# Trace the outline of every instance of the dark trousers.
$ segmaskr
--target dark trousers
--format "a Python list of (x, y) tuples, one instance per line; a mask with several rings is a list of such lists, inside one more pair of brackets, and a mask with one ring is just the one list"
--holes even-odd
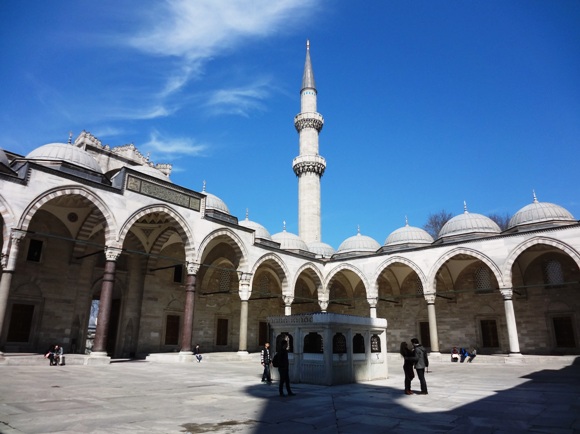
[(289, 394), (292, 393), (290, 386), (289, 372), (289, 368), (279, 368), (279, 378), (280, 376), (279, 385), (279, 392), (282, 396), (284, 384), (286, 385), (286, 389)]
[(271, 381), (270, 364), (264, 364), (264, 369), (262, 377), (262, 381), (272, 382)]
[(421, 391), (423, 392), (427, 392), (427, 385), (425, 379), (425, 369), (416, 369), (417, 375), (419, 379), (420, 383)]
[(405, 391), (410, 391), (411, 389), (411, 383), (414, 377), (413, 366), (412, 364), (408, 364), (403, 366), (404, 371), (405, 375), (404, 386), (405, 384)]

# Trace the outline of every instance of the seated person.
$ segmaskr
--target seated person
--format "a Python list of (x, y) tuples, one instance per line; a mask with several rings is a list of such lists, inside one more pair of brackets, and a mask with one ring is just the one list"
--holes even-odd
[(56, 365), (55, 348), (58, 346), (54, 345), (51, 345), (47, 351), (44, 357), (49, 359), (50, 365), (51, 366)]
[(451, 361), (453, 362), (457, 362), (459, 359), (459, 352), (457, 348), (458, 347), (453, 347), (453, 348), (451, 351)]
[(469, 354), (466, 348), (461, 348), (460, 351), (460, 361), (462, 364), (465, 360), (465, 359), (469, 357)]
[(474, 358), (476, 357), (477, 351), (473, 346), (468, 354), (469, 357), (467, 361), (469, 363), (471, 363)]

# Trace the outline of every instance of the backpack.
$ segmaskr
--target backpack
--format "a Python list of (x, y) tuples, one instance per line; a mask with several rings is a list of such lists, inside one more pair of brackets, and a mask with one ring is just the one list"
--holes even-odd
[(279, 366), (279, 362), (280, 360), (279, 353), (276, 353), (273, 358), (272, 361), (272, 366), (278, 368)]

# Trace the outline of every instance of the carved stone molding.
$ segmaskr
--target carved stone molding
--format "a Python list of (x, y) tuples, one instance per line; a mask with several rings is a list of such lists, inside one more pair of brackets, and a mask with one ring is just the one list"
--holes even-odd
[(424, 294), (424, 297), (427, 303), (429, 304), (433, 304), (435, 303), (436, 295), (434, 294)]
[(121, 254), (122, 253), (122, 249), (116, 247), (106, 246), (105, 247), (105, 252), (106, 260), (109, 261), (116, 261)]
[(294, 297), (290, 296), (283, 295), (283, 299), (285, 306), (290, 306), (292, 303), (294, 299)]
[(500, 291), (505, 301), (506, 300), (511, 300), (513, 296), (513, 289), (511, 288), (501, 288)]
[(199, 270), (200, 265), (196, 263), (192, 262), (186, 262), (187, 273), (188, 275), (197, 274), (197, 273)]
[(306, 128), (315, 128), (319, 133), (322, 129), (324, 122), (323, 117), (318, 113), (314, 112), (312, 113), (301, 113), (296, 116), (294, 122), (297, 132), (299, 132)]

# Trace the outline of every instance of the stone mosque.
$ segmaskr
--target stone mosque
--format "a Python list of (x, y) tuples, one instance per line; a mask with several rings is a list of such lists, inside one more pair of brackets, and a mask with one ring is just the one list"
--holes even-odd
[[(563, 206), (539, 201), (534, 194), (502, 231), (494, 221), (483, 215), (466, 211), (448, 220), (435, 239), (422, 229), (407, 224), (389, 234), (383, 244), (360, 233), (345, 240), (336, 250), (321, 240), (321, 180), (327, 163), (319, 153), (319, 137), (325, 120), (317, 110), (317, 92), (308, 43), (298, 113), (293, 120), (299, 140), (299, 154), (293, 161), (293, 170), (298, 180), (299, 234), (284, 231), (272, 235), (259, 223), (232, 215), (224, 201), (204, 189), (197, 192), (171, 182), (171, 164), (154, 164), (133, 145), (110, 147), (86, 131), (64, 143), (48, 143), (23, 156), (0, 148), (1, 281), (0, 292), (0, 357), (11, 352), (44, 352), (51, 343), (62, 343), (66, 353), (86, 355), (87, 359), (140, 358), (163, 353), (177, 353), (187, 359), (196, 343), (206, 352), (254, 353), (271, 337), (268, 317), (313, 314), (338, 314), (387, 320), (388, 327), (377, 343), (362, 335), (356, 347), (370, 353), (377, 346), (396, 353), (400, 343), (416, 336), (431, 353), (448, 353), (453, 346), (474, 346), (480, 354), (501, 354), (513, 356), (580, 354), (580, 224)], [(293, 353), (323, 351), (305, 340), (306, 336), (292, 335)]]

